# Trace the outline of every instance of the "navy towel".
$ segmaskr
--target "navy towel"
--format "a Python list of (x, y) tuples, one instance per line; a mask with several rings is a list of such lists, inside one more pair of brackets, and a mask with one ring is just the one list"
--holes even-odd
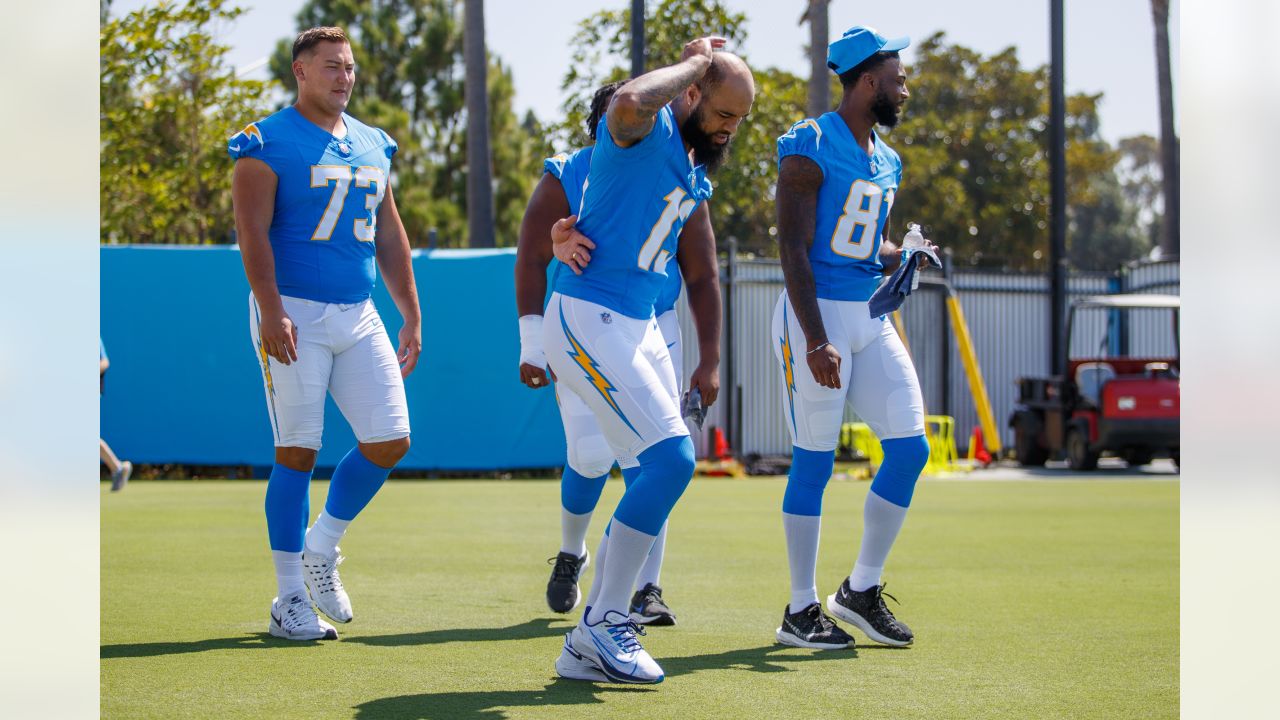
[(936, 266), (941, 267), (941, 263), (936, 253), (929, 248), (915, 248), (902, 251), (904, 256), (897, 270), (875, 290), (868, 303), (870, 317), (876, 317), (886, 315), (898, 309), (913, 289), (915, 274), (919, 271), (922, 254), (934, 262)]

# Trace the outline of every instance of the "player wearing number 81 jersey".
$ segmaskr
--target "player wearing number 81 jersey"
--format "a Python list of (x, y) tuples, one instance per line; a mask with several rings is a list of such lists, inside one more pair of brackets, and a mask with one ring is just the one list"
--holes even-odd
[[(410, 429), (403, 378), (412, 371), (421, 348), (421, 322), (407, 239), (389, 185), (391, 160), (398, 146), (384, 131), (363, 124), (344, 112), (355, 80), (354, 58), (345, 34), (340, 28), (313, 28), (300, 34), (294, 44), (292, 69), (298, 84), (298, 102), (242, 130), (228, 141), (227, 151), (236, 162), (232, 188), (238, 238), (249, 284), (249, 330), (262, 373), (275, 455), (265, 501), (269, 541), (276, 567), (278, 596), (271, 606), (270, 633), (289, 640), (336, 638), (335, 628), (317, 617), (312, 603), (336, 622), (350, 622), (354, 613), (337, 571), (339, 540), (408, 450)], [(308, 530), (310, 479), (321, 444), (326, 393), (331, 394), (359, 442), (335, 467), (324, 509)], [(404, 321), (396, 351), (369, 296), (375, 280), (375, 260)]]
[(864, 505), (864, 539), (852, 572), (827, 600), (826, 608), (879, 643), (900, 646), (913, 642), (912, 632), (889, 612), (881, 596), (881, 571), (906, 514), (916, 481), (930, 454), (923, 425), (923, 401), (916, 372), (902, 342), (885, 316), (871, 317), (867, 304), (886, 271), (900, 263), (899, 249), (887, 240), (890, 211), (902, 177), (902, 160), (873, 130), (876, 124), (892, 127), (907, 96), (906, 76), (897, 52), (907, 46), (908, 38), (889, 40), (867, 27), (856, 26), (829, 46), (828, 66), (840, 76), (844, 94), (836, 111), (800, 121), (778, 139), (779, 174), (777, 205), (780, 251), (786, 287), (776, 304), (771, 341), (782, 371), (785, 424), (793, 438), (793, 461), (782, 506), (791, 577), (791, 598), (775, 636), (781, 643), (828, 650), (850, 646), (854, 639), (832, 622), (818, 602), (815, 574), (823, 491), (831, 475), (844, 407), (847, 401), (881, 440), (885, 454)]

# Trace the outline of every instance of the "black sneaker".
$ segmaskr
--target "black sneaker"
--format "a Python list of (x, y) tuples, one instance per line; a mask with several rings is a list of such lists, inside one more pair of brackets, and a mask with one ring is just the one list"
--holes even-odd
[(833, 615), (852, 624), (866, 634), (870, 639), (882, 644), (899, 647), (910, 645), (915, 637), (907, 625), (896, 619), (884, 603), (883, 596), (887, 596), (897, 602), (896, 598), (883, 592), (884, 585), (877, 585), (860, 592), (851, 591), (847, 577), (836, 593), (827, 597), (827, 608)]
[(652, 583), (648, 583), (632, 597), (629, 610), (630, 619), (638, 625), (671, 626), (676, 625), (676, 616), (665, 603), (662, 597), (662, 588)]
[(549, 558), (547, 562), (554, 565), (546, 592), (547, 604), (552, 611), (559, 613), (569, 613), (580, 603), (581, 597), (578, 581), (580, 574), (589, 564), (589, 551), (580, 557), (561, 551), (555, 558)]
[(797, 647), (820, 649), (842, 649), (854, 647), (854, 638), (837, 626), (831, 618), (824, 613), (819, 603), (813, 603), (795, 614), (790, 612), (790, 606), (785, 607), (782, 625), (776, 630), (776, 639), (780, 643)]

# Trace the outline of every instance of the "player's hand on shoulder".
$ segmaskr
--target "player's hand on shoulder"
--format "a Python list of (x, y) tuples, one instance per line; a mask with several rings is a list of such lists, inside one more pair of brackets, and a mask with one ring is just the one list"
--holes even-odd
[(831, 389), (837, 389), (841, 388), (840, 377), (840, 366), (842, 359), (840, 354), (836, 348), (827, 341), (819, 345), (807, 349), (806, 360), (813, 377), (818, 384)]
[(575, 226), (578, 217), (574, 215), (557, 221), (552, 228), (553, 253), (557, 259), (568, 266), (576, 274), (580, 275), (590, 261), (591, 256), (589, 251), (595, 248), (594, 242), (577, 230)]
[(693, 40), (686, 44), (683, 50), (681, 58), (682, 61), (695, 57), (701, 56), (705, 57), (708, 62), (710, 62), (713, 51), (723, 49), (726, 44), (725, 38), (717, 36), (708, 36)]
[(519, 369), (521, 382), (528, 387), (535, 389), (539, 389), (550, 385), (546, 369), (542, 367), (538, 367), (527, 363), (521, 363)]
[(259, 330), (260, 341), (265, 352), (272, 358), (285, 365), (289, 365), (297, 359), (297, 329), (288, 315), (282, 312), (277, 315), (263, 309)]
[(397, 359), (402, 371), (402, 377), (408, 377), (416, 366), (421, 352), (422, 344), (421, 324), (406, 324), (399, 333), (399, 347), (397, 353)]
[(720, 386), (720, 380), (718, 368), (718, 364), (700, 363), (695, 369), (690, 378), (689, 385), (691, 390), (695, 388), (699, 390), (704, 407), (711, 407), (717, 399)]

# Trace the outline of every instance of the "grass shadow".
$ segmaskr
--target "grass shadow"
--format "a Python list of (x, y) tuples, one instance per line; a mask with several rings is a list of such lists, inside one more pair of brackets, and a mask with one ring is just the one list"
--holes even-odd
[(795, 670), (780, 663), (801, 663), (831, 661), (844, 661), (856, 659), (863, 647), (847, 650), (810, 650), (776, 644), (738, 649), (693, 656), (657, 658), (668, 678), (705, 670), (739, 670), (762, 673), (790, 672)]
[(655, 690), (651, 687), (600, 684), (557, 678), (544, 688), (535, 690), (509, 691), (446, 692), (388, 697), (361, 704), (354, 708), (357, 720), (501, 720), (509, 716), (502, 708), (541, 707), (550, 705), (569, 706), (603, 704), (607, 695), (619, 693), (647, 693)]
[[(553, 627), (553, 623), (564, 623), (559, 619), (538, 618), (513, 626), (497, 628), (454, 628), (388, 635), (347, 637), (338, 642), (388, 647), (396, 646), (438, 644), (453, 642), (477, 642), (519, 640), (557, 636), (566, 632), (573, 626)], [(173, 655), (219, 650), (264, 649), (314, 645), (325, 641), (295, 641), (275, 638), (264, 631), (233, 637), (180, 642), (168, 642), (102, 645), (100, 649), (100, 659)]]

